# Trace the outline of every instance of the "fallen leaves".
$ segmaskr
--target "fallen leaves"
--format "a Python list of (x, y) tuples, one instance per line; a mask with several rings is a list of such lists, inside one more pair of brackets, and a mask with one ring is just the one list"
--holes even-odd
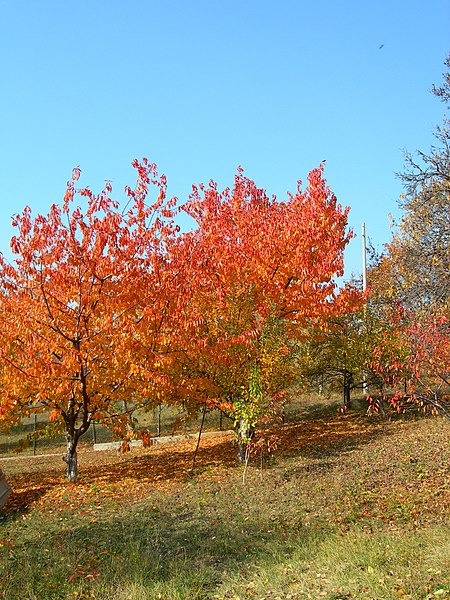
[[(113, 451), (99, 452), (80, 451), (80, 470), (79, 483), (75, 484), (65, 481), (60, 470), (60, 462), (57, 457), (44, 457), (34, 460), (32, 466), (18, 462), (7, 476), (13, 492), (4, 508), (5, 512), (22, 511), (35, 507), (45, 513), (50, 513), (66, 510), (79, 514), (96, 514), (108, 510), (108, 506), (117, 502), (136, 502), (145, 496), (149, 488), (175, 485), (185, 481), (192, 462), (192, 457), (196, 444), (196, 440), (184, 440), (174, 444), (160, 444), (144, 449), (136, 449), (125, 457)], [(203, 440), (199, 455), (204, 467), (215, 468), (222, 464), (227, 466), (234, 463), (234, 450), (230, 442), (231, 437), (228, 433), (213, 437), (207, 437)]]
[[(391, 434), (398, 433), (399, 424), (366, 419), (355, 413), (306, 420), (299, 423), (276, 427), (279, 443), (274, 457), (305, 457), (305, 475), (315, 476), (316, 472), (327, 468), (322, 457), (345, 454), (349, 458), (342, 462), (339, 472), (351, 487), (342, 493), (341, 512), (331, 516), (345, 531), (354, 517), (365, 519), (368, 525), (373, 517), (393, 525), (422, 520), (428, 512), (445, 516), (450, 506), (449, 466), (445, 460), (441, 465), (433, 459), (434, 469), (423, 470), (417, 461), (412, 463), (399, 446), (390, 442)], [(95, 452), (80, 449), (80, 470), (79, 483), (75, 484), (65, 481), (60, 469), (60, 456), (45, 456), (26, 462), (20, 459), (9, 461), (5, 467), (6, 475), (13, 492), (4, 508), (6, 512), (37, 510), (49, 515), (68, 511), (72, 515), (87, 515), (93, 524), (113, 510), (117, 503), (137, 503), (152, 490), (161, 489), (174, 494), (186, 488), (192, 476), (190, 472), (196, 439), (186, 439), (173, 443), (156, 444), (148, 448), (136, 448), (126, 455), (118, 455), (115, 451)], [(197, 464), (196, 478), (219, 482), (227, 477), (227, 469), (236, 467), (236, 448), (233, 444), (233, 436), (227, 433), (202, 438)], [(374, 458), (363, 482), (352, 481), (352, 463), (358, 457), (352, 453), (360, 445), (371, 447), (376, 438), (383, 437), (383, 448)], [(402, 425), (402, 438), (408, 448), (415, 443), (416, 424)], [(392, 460), (394, 453), (399, 468), (394, 472), (390, 467), (384, 468), (385, 456)], [(285, 470), (281, 481), (289, 481), (291, 474)], [(255, 466), (260, 467), (260, 457), (255, 457)], [(431, 447), (421, 452), (433, 452)]]

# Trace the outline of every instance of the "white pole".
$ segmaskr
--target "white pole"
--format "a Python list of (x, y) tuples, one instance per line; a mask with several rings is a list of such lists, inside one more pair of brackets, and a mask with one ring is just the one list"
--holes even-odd
[[(366, 255), (367, 251), (366, 242), (366, 236), (365, 223), (362, 223), (362, 282), (363, 292), (365, 293), (367, 289), (367, 266)], [(366, 397), (368, 394), (368, 385), (366, 379), (366, 372), (363, 372), (363, 379), (364, 377), (363, 386), (363, 392)], [(364, 319), (366, 322), (366, 309), (364, 309)], [(364, 323), (365, 334), (367, 332), (366, 327), (366, 323)]]
[(362, 277), (363, 291), (366, 292), (367, 288), (367, 273), (366, 250), (366, 236), (365, 223), (362, 223)]

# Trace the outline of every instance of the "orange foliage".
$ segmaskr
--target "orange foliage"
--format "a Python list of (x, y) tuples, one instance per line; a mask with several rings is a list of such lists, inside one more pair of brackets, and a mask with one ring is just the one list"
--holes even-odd
[[(347, 230), (347, 214), (326, 185), (322, 167), (311, 171), (305, 192), (300, 187), (283, 203), (269, 197), (239, 170), (232, 189), (219, 193), (215, 184), (197, 187), (183, 209), (197, 221), (198, 229), (182, 235), (174, 223), (175, 199), (166, 200), (166, 178), (157, 174), (156, 166), (145, 160), (132, 163), (137, 171), (136, 188), (125, 188), (129, 201), (122, 213), (111, 196), (110, 182), (98, 196), (87, 188), (75, 189), (81, 169), (74, 168), (61, 208), (53, 204), (48, 215), (32, 217), (28, 206), (13, 222), (18, 231), (10, 243), (17, 260), (11, 265), (0, 256), (2, 393), (0, 424), (10, 424), (33, 412), (50, 411), (51, 422), (65, 424), (67, 436), (67, 477), (76, 480), (76, 449), (78, 440), (93, 420), (104, 423), (125, 441), (123, 451), (127, 449), (131, 411), (140, 406), (183, 401), (193, 413), (202, 405), (228, 407), (231, 415), (249, 420), (251, 426), (268, 415), (290, 382), (289, 359), (298, 340), (304, 339), (311, 327), (357, 307), (361, 296), (353, 289), (338, 290), (334, 278), (343, 274), (343, 251), (351, 235)], [(85, 204), (84, 210), (73, 203), (77, 194)], [(156, 199), (149, 198), (152, 189), (156, 189)]]
[[(11, 265), (0, 255), (0, 268), (2, 331), (1, 346), (2, 368), (2, 424), (14, 423), (27, 413), (51, 410), (51, 421), (61, 420), (65, 423), (68, 441), (68, 475), (79, 437), (87, 430), (93, 419), (118, 430), (124, 430), (129, 416), (123, 409), (123, 402), (148, 397), (153, 372), (160, 372), (155, 366), (160, 331), (161, 307), (166, 303), (168, 283), (165, 255), (175, 232), (170, 210), (175, 201), (165, 201), (165, 178), (157, 176), (156, 167), (144, 159), (143, 163), (133, 162), (138, 174), (136, 189), (126, 189), (129, 200), (128, 210), (119, 213), (117, 203), (110, 198), (111, 186), (108, 182), (100, 195), (95, 195), (87, 188), (75, 190), (74, 183), (81, 173), (77, 167), (68, 183), (62, 207), (52, 206), (48, 215), (32, 217), (28, 207), (12, 221), (19, 233), (11, 239), (11, 247), (17, 259)], [(133, 357), (136, 344), (135, 326), (145, 315), (149, 343), (144, 370), (142, 365), (135, 367)], [(86, 199), (86, 209), (73, 205), (77, 194)], [(153, 201), (147, 199), (151, 185), (157, 189), (157, 199)], [(162, 210), (169, 216), (163, 219)]]
[(184, 326), (177, 331), (181, 359), (179, 377), (181, 392), (195, 405), (198, 397), (214, 399), (218, 407), (228, 406), (228, 413), (238, 419), (245, 408), (245, 402), (237, 409), (237, 398), (252, 395), (249, 389), (251, 379), (259, 387), (260, 399), (266, 403), (279, 400), (280, 394), (292, 383), (293, 371), (289, 372), (289, 360), (297, 343), (309, 338), (312, 325), (322, 325), (329, 319), (356, 309), (361, 303), (363, 296), (353, 288), (338, 289), (335, 279), (343, 274), (343, 252), (352, 234), (347, 229), (347, 209), (343, 209), (325, 183), (322, 166), (310, 172), (306, 191), (300, 187), (283, 202), (269, 196), (239, 170), (232, 188), (219, 192), (215, 183), (194, 187), (190, 200), (183, 208), (197, 222), (198, 228), (182, 236), (180, 243), (188, 262), (183, 292), (184, 310)]

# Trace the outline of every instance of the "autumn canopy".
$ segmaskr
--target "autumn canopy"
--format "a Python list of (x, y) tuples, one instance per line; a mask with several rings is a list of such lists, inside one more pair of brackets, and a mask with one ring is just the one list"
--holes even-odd
[[(29, 207), (13, 219), (17, 232), (10, 242), (15, 259), (10, 263), (0, 256), (1, 314), (1, 421), (6, 426), (32, 413), (48, 411), (53, 428), (65, 431), (67, 439), (67, 477), (77, 480), (77, 443), (93, 421), (101, 422), (124, 438), (134, 409), (154, 407), (162, 403), (184, 403), (193, 414), (204, 408), (221, 408), (233, 418), (242, 443), (258, 423), (278, 407), (295, 375), (297, 350), (322, 324), (359, 306), (360, 296), (353, 288), (338, 289), (334, 278), (343, 274), (343, 252), (351, 234), (347, 231), (347, 214), (326, 185), (322, 166), (310, 172), (307, 189), (299, 188), (283, 202), (269, 196), (239, 170), (232, 188), (220, 192), (215, 183), (194, 187), (190, 199), (180, 208), (166, 197), (166, 180), (147, 159), (133, 163), (138, 175), (134, 189), (126, 188), (126, 201), (122, 207), (112, 200), (110, 184), (97, 196), (87, 188), (75, 188), (81, 171), (74, 169), (61, 206), (52, 205), (47, 216), (32, 216)], [(176, 223), (178, 210), (183, 210), (197, 222), (194, 230), (182, 233)]]

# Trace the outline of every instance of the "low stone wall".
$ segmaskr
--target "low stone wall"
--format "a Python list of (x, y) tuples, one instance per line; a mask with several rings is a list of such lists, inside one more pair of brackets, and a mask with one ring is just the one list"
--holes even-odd
[[(186, 434), (170, 436), (152, 437), (151, 440), (151, 445), (155, 444), (175, 442), (188, 439), (198, 439), (198, 433), (188, 433)], [(94, 451), (102, 451), (114, 449), (119, 450), (122, 443), (121, 441), (114, 441), (116, 442), (100, 443), (96, 443), (93, 447)], [(206, 432), (202, 433), (202, 437), (214, 436), (224, 434), (233, 434), (233, 430), (228, 430), (226, 431), (222, 431)], [(130, 442), (130, 447), (142, 447), (142, 440), (134, 440)]]

